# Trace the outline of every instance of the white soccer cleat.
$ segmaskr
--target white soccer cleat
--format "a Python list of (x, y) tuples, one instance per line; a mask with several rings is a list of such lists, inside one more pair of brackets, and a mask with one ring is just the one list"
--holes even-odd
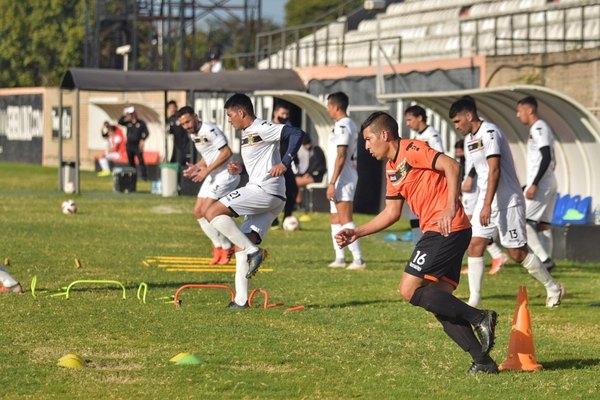
[(345, 268), (348, 270), (362, 270), (366, 268), (366, 263), (361, 259), (354, 261)]
[(329, 264), (328, 265), (329, 268), (346, 268), (347, 265), (343, 259), (337, 259), (335, 260)]
[(549, 308), (554, 308), (559, 306), (566, 292), (564, 286), (560, 285), (559, 289), (556, 291), (548, 291), (548, 295), (546, 301), (546, 307)]

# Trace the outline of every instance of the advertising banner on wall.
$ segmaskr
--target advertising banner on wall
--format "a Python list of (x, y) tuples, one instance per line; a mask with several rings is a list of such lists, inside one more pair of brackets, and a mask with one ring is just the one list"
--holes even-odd
[(9, 161), (41, 164), (43, 153), (43, 94), (29, 94), (27, 95), (20, 95), (0, 96), (0, 160), (5, 161)]

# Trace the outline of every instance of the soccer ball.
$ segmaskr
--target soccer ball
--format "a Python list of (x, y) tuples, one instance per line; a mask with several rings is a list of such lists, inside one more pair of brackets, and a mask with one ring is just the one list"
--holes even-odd
[(67, 200), (65, 200), (62, 204), (62, 212), (65, 214), (73, 214), (77, 212), (77, 205), (75, 201), (71, 199)]
[(299, 229), (300, 228), (298, 219), (294, 216), (289, 216), (284, 219), (282, 226), (285, 231), (295, 231)]

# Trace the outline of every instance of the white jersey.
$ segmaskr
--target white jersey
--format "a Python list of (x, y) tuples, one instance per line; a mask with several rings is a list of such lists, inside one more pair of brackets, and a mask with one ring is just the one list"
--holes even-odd
[[(202, 122), (201, 126), (198, 132), (190, 135), (195, 147), (204, 160), (207, 166), (211, 165), (218, 157), (221, 149), (228, 144), (227, 140), (222, 131), (214, 124), (206, 122)], [(226, 171), (228, 162), (233, 158), (231, 156), (226, 162), (222, 163), (219, 167), (212, 171), (209, 175), (213, 177), (224, 171)]]
[[(474, 166), (474, 164), (471, 156), (467, 148), (467, 143), (465, 140), (463, 151), (464, 149), (465, 162), (464, 167), (465, 169), (463, 178), (463, 182), (468, 178), (469, 174), (469, 173)], [(475, 175), (475, 179), (473, 179), (472, 189), (470, 193), (474, 193), (477, 192), (478, 188), (477, 181), (477, 175)]]
[(282, 131), (285, 125), (277, 124), (257, 118), (251, 125), (242, 131), (242, 146), (241, 153), (243, 161), (249, 176), (249, 183), (257, 185), (263, 189), (266, 193), (285, 198), (285, 181), (283, 176), (276, 177), (269, 174), (269, 170), (274, 166), (281, 163), (280, 148), (280, 143)]
[(335, 167), (335, 161), (337, 157), (337, 146), (347, 146), (347, 155), (342, 169), (338, 178), (339, 182), (354, 182), (359, 178), (356, 169), (356, 158), (358, 134), (358, 130), (353, 120), (348, 117), (345, 117), (335, 122), (332, 132), (328, 137), (327, 156), (327, 168), (330, 174), (333, 174)]
[(488, 122), (482, 121), (481, 125), (477, 132), (468, 134), (465, 140), (466, 152), (468, 152), (477, 173), (477, 177), (479, 192), (478, 203), (483, 201), (486, 195), (488, 180), (488, 167), (487, 158), (494, 156), (500, 156), (500, 176), (496, 192), (492, 204), (492, 209), (501, 210), (520, 204), (524, 204), (524, 199), (515, 169), (512, 155), (508, 143), (499, 128), (493, 124)]
[(530, 128), (528, 144), (527, 183), (529, 187), (533, 182), (539, 170), (542, 157), (540, 150), (543, 147), (550, 146), (551, 162), (539, 183), (539, 186), (546, 187), (551, 186), (555, 180), (554, 173), (555, 166), (554, 145), (554, 140), (552, 130), (545, 121), (538, 119)]
[(433, 149), (439, 152), (443, 153), (445, 152), (441, 138), (437, 130), (430, 126), (427, 126), (426, 129), (421, 132), (418, 132), (415, 139), (425, 142)]

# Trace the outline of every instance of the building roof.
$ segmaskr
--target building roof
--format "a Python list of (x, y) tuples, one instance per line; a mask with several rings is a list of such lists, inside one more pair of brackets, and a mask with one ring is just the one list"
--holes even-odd
[(257, 90), (286, 90), (305, 91), (306, 87), (295, 71), (282, 69), (264, 70), (226, 71), (214, 74), (201, 72), (162, 72), (140, 71), (125, 71), (109, 69), (97, 69), (71, 68), (64, 74), (60, 85), (60, 89), (74, 89), (100, 91), (161, 91), (178, 90), (212, 92), (251, 92)]

